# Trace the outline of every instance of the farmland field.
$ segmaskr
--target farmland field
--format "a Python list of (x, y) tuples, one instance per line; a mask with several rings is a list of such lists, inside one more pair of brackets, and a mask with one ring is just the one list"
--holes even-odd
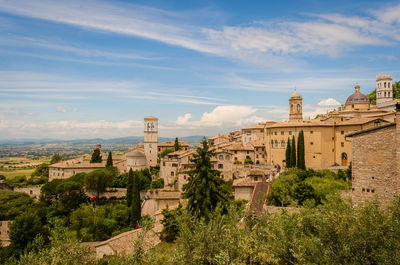
[(28, 178), (34, 170), (36, 166), (40, 165), (42, 163), (49, 162), (49, 158), (47, 157), (32, 158), (28, 157), (9, 157), (5, 158), (1, 158), (0, 161), (0, 175), (4, 175), (7, 178), (11, 178), (17, 176), (24, 175)]

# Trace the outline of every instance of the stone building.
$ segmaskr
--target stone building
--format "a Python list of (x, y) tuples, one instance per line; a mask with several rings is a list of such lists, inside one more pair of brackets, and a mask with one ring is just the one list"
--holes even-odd
[(345, 140), (345, 135), (353, 132), (371, 128), (391, 123), (394, 119), (394, 113), (380, 109), (370, 104), (368, 99), (360, 90), (360, 86), (356, 85), (353, 94), (348, 97), (345, 106), (324, 116), (310, 120), (302, 120), (302, 97), (295, 91), (292, 95), (289, 101), (289, 120), (284, 122), (278, 122), (266, 125), (264, 129), (265, 136), (264, 137), (266, 152), (267, 165), (274, 165), (285, 166), (285, 153), (288, 139), (292, 139), (294, 135), (296, 143), (299, 131), (304, 131), (305, 155), (306, 166), (313, 168), (325, 168), (333, 166), (348, 166), (351, 159), (351, 142)]
[(349, 134), (345, 137), (351, 139), (352, 145), (352, 199), (355, 204), (359, 203), (377, 196), (380, 201), (384, 204), (388, 204), (393, 200), (394, 196), (400, 194), (400, 173), (399, 169), (400, 153), (400, 106), (398, 103), (395, 122)]
[[(158, 154), (158, 118), (151, 116), (144, 118), (144, 142), (136, 145), (121, 155), (113, 155), (113, 165), (118, 169), (121, 174), (129, 171), (129, 169), (138, 170), (153, 166), (157, 164)], [(49, 166), (49, 181), (58, 178), (68, 178), (78, 173), (84, 172), (87, 173), (97, 169), (105, 168), (107, 154), (102, 154), (103, 160), (101, 163), (90, 163), (91, 158), (91, 154), (86, 154), (77, 158), (53, 164)], [(101, 145), (99, 144), (95, 147), (101, 150)]]
[[(163, 141), (165, 142), (158, 143), (158, 153), (160, 153), (167, 149), (174, 149), (175, 147), (175, 141)], [(179, 141), (179, 145), (181, 150), (189, 150), (190, 147), (188, 142), (186, 141)]]

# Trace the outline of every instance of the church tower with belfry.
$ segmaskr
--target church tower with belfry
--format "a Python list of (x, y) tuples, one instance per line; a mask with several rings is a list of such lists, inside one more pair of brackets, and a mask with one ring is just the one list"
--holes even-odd
[(147, 162), (147, 166), (154, 166), (157, 164), (158, 144), (158, 118), (151, 116), (149, 116), (144, 118), (144, 151), (146, 158)]
[(302, 107), (302, 97), (297, 93), (296, 89), (295, 89), (291, 96), (291, 97), (289, 100), (289, 120), (292, 121), (301, 121), (303, 120)]

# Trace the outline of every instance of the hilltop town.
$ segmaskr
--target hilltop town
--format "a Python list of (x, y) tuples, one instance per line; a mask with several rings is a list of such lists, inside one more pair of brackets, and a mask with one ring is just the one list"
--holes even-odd
[[(375, 199), (383, 205), (390, 205), (400, 192), (400, 182), (397, 163), (388, 158), (398, 159), (399, 140), (400, 102), (392, 95), (392, 74), (378, 74), (376, 78), (376, 105), (372, 104), (369, 98), (362, 93), (359, 85), (355, 85), (354, 90), (338, 109), (309, 120), (303, 118), (303, 98), (296, 89), (289, 97), (289, 118), (285, 121), (267, 121), (225, 134), (219, 134), (204, 140), (195, 148), (186, 141), (159, 141), (159, 121), (157, 117), (149, 116), (144, 118), (144, 142), (133, 145), (121, 154), (103, 153), (101, 142), (96, 145), (92, 154), (88, 153), (71, 159), (63, 160), (59, 157), (50, 164), (41, 164), (32, 176), (31, 185), (5, 180), (0, 183), (3, 190), (12, 189), (7, 196), (12, 197), (11, 192), (26, 193), (19, 200), (26, 201), (16, 208), (32, 204), (34, 199), (50, 205), (57, 203), (59, 214), (71, 214), (71, 222), (88, 222), (78, 216), (94, 206), (108, 208), (112, 213), (119, 206), (120, 213), (106, 218), (112, 222), (121, 222), (122, 214), (132, 218), (130, 213), (132, 190), (129, 178), (140, 180), (138, 192), (139, 215), (153, 220), (152, 233), (144, 235), (142, 243), (150, 249), (162, 240), (166, 240), (169, 218), (180, 211), (188, 202), (189, 185), (198, 172), (194, 169), (201, 152), (210, 152), (209, 170), (230, 187), (232, 200), (242, 203), (249, 215), (262, 216), (266, 213), (279, 212), (282, 207), (293, 213), (298, 212), (300, 206), (309, 204), (317, 206), (337, 191), (343, 200), (362, 205), (366, 201)], [(85, 237), (80, 227), (77, 231), (78, 239), (87, 241), (81, 245), (88, 247), (93, 256), (100, 258), (136, 252), (134, 241), (141, 237), (142, 223), (139, 218), (130, 229), (122, 223), (100, 236), (88, 226)], [(9, 228), (17, 214), (8, 212), (3, 214), (1, 225), (1, 238), (3, 247), (10, 245)], [(317, 187), (301, 182), (304, 178), (329, 179), (331, 188), (318, 195)], [(293, 195), (287, 194), (285, 198), (277, 185), (291, 177), (296, 183)], [(102, 188), (93, 182), (103, 181)], [(86, 200), (90, 203), (76, 208)], [(35, 177), (45, 181), (35, 183)]]

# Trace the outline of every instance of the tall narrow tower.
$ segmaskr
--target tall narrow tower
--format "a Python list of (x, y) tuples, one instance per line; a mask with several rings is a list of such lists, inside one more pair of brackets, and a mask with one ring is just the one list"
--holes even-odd
[(151, 116), (144, 118), (144, 149), (146, 157), (147, 162), (147, 166), (152, 166), (156, 165), (157, 161), (158, 141), (158, 118)]
[(394, 100), (393, 99), (392, 76), (392, 74), (380, 74), (376, 76), (376, 104), (378, 108), (382, 107), (382, 104), (386, 102)]
[(296, 90), (292, 93), (290, 100), (289, 98), (289, 120), (292, 121), (301, 121), (303, 120), (302, 109), (302, 97), (298, 94)]

